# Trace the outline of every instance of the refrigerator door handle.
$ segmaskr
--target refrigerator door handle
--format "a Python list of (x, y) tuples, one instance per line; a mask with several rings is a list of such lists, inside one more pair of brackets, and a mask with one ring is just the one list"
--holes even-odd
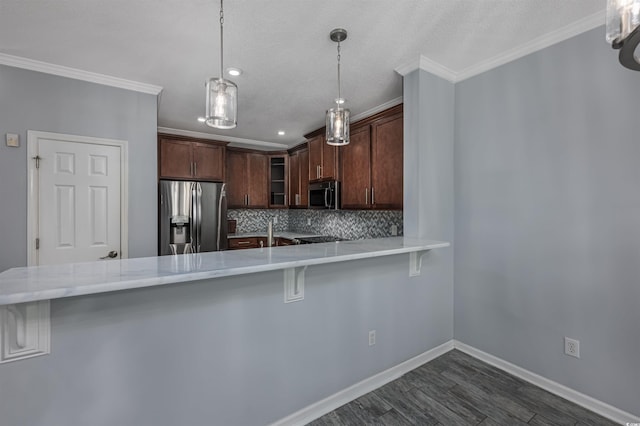
[(222, 217), (223, 209), (223, 203), (226, 197), (226, 187), (225, 189), (226, 184), (222, 183), (218, 205), (217, 231), (217, 242), (216, 247), (217, 251), (221, 251), (221, 235), (222, 221), (227, 219)]
[(199, 253), (201, 252), (202, 236), (202, 188), (200, 183), (196, 183), (196, 198), (197, 220), (197, 243), (196, 252)]
[(191, 186), (191, 236), (192, 252), (198, 252), (198, 234), (199, 220), (197, 214), (197, 189), (196, 187), (197, 183), (192, 183)]

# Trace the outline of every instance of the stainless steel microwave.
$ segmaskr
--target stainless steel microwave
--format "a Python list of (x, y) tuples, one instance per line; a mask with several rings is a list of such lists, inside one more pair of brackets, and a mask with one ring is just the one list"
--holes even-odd
[(316, 209), (333, 209), (335, 210), (340, 209), (340, 186), (338, 181), (325, 181), (327, 182), (309, 183), (309, 208)]

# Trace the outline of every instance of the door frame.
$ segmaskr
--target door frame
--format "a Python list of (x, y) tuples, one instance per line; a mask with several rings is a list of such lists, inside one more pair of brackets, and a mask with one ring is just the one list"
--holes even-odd
[(115, 146), (120, 148), (120, 259), (128, 258), (128, 141), (57, 133), (27, 130), (27, 181), (28, 187), (27, 210), (27, 266), (36, 266), (38, 262), (38, 253), (36, 249), (35, 239), (39, 237), (39, 182), (35, 158), (38, 154), (39, 139), (50, 139), (69, 142), (99, 145)]

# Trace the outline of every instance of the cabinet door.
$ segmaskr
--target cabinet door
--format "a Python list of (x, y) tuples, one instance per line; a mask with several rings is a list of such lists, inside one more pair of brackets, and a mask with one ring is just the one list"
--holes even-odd
[(295, 152), (289, 156), (289, 194), (288, 198), (289, 206), (294, 207), (297, 205), (298, 200), (298, 196), (300, 188), (300, 180), (299, 157), (299, 152)]
[(322, 158), (323, 150), (322, 144), (323, 142), (323, 136), (316, 136), (308, 141), (309, 170), (308, 171), (309, 181), (315, 181), (320, 179), (321, 177)]
[(189, 179), (193, 178), (193, 173), (192, 154), (191, 143), (183, 141), (176, 141), (168, 139), (161, 139), (160, 144), (160, 169), (159, 173), (161, 178), (170, 178)]
[(370, 183), (371, 179), (370, 172), (370, 130), (369, 126), (364, 126), (356, 130), (352, 130), (349, 144), (341, 148), (341, 169), (340, 173), (341, 177), (341, 200), (343, 209), (370, 208)]
[(309, 159), (309, 181), (337, 179), (337, 148), (338, 147), (326, 144), (324, 135), (320, 135), (313, 138), (308, 141)]
[(193, 146), (193, 152), (194, 172), (195, 178), (199, 179), (215, 181), (224, 181), (224, 158), (225, 150), (222, 146), (194, 143)]
[(248, 160), (247, 164), (248, 186), (248, 205), (251, 207), (264, 208), (268, 208), (268, 156), (263, 154), (253, 153), (247, 154)]
[(375, 208), (382, 209), (402, 209), (403, 205), (403, 115), (399, 114), (394, 116), (378, 120), (372, 123), (371, 145), (372, 155), (371, 163), (372, 175), (372, 186), (371, 201)]
[[(299, 207), (308, 208), (308, 192), (309, 182), (307, 179), (301, 178), (300, 181), (300, 186)], [(307, 149), (299, 151), (299, 158), (300, 176), (302, 177), (306, 176), (306, 171), (309, 167), (309, 152)]]
[(247, 199), (247, 156), (245, 152), (228, 151), (226, 160), (227, 180), (227, 186), (226, 190), (227, 194), (227, 202), (229, 208), (239, 208), (246, 207)]
[(323, 157), (321, 169), (321, 179), (333, 179), (338, 180), (338, 175), (337, 173), (338, 169), (337, 165), (338, 153), (338, 147), (327, 144), (323, 135), (322, 140)]

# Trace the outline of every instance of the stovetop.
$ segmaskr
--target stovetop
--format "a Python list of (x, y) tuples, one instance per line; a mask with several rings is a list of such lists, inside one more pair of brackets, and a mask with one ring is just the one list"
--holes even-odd
[(320, 243), (331, 242), (341, 241), (345, 241), (343, 238), (331, 236), (316, 236), (312, 237), (305, 237), (297, 238), (300, 244)]

